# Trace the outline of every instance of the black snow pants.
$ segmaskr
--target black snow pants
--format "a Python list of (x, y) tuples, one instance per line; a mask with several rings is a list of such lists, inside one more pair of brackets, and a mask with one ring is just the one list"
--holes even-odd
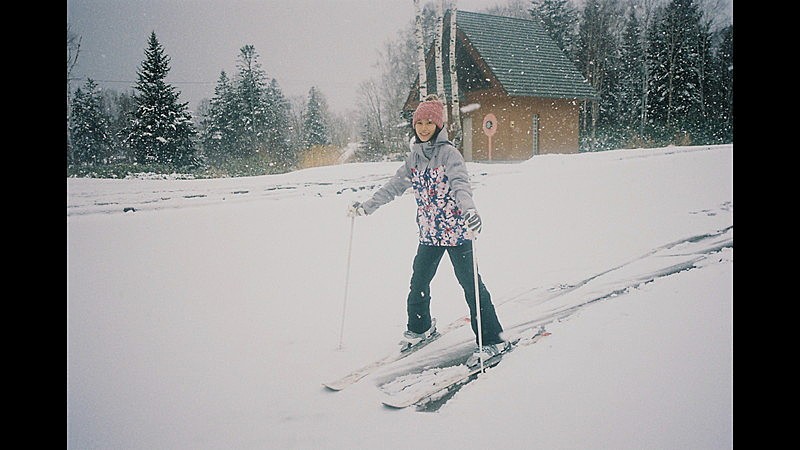
[[(472, 328), (478, 343), (477, 312), (475, 306), (475, 285), (473, 276), (472, 241), (467, 241), (463, 244), (458, 246), (434, 246), (419, 244), (413, 264), (413, 272), (410, 284), (410, 290), (407, 300), (408, 330), (418, 333), (426, 331), (431, 327), (430, 302), (430, 284), (436, 272), (444, 252), (447, 251), (457, 279), (463, 290), (469, 308)], [(478, 274), (480, 296), (481, 316), (482, 321), (481, 326), (483, 345), (496, 344), (502, 342), (500, 334), (503, 330), (496, 315), (495, 309), (491, 301), (491, 296)]]

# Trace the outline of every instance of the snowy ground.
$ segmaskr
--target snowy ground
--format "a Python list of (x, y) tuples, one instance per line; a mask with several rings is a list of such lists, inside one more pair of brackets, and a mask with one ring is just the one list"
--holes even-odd
[[(733, 147), (727, 145), (624, 150), (574, 155), (542, 155), (520, 164), (468, 164), (484, 229), (476, 244), (481, 271), (507, 330), (528, 322), (542, 323), (552, 335), (514, 352), (480, 379), (463, 387), (435, 413), (381, 407), (379, 384), (439, 352), (469, 342), (472, 332), (464, 326), (403, 362), (382, 369), (340, 393), (329, 392), (320, 385), (384, 355), (394, 347), (405, 325), (405, 299), (417, 237), (412, 193), (354, 222), (347, 302), (344, 297), (350, 220), (344, 214), (348, 202), (365, 199), (393, 174), (400, 163), (347, 164), (273, 176), (210, 180), (67, 180), (67, 447), (73, 449), (407, 449), (411, 448), (466, 449), (490, 447), (512, 449), (729, 449), (733, 441)], [(432, 286), (432, 312), (442, 325), (466, 314), (466, 305), (446, 257)]]

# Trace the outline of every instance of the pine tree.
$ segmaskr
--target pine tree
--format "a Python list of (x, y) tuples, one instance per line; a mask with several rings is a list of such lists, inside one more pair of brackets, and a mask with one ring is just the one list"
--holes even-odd
[(70, 126), (73, 154), (73, 164), (80, 165), (92, 165), (108, 163), (111, 155), (111, 137), (109, 133), (109, 124), (101, 108), (101, 95), (96, 82), (88, 78), (83, 89), (77, 88), (72, 102)]
[(188, 103), (179, 103), (179, 94), (176, 88), (166, 83), (165, 79), (169, 71), (170, 58), (166, 55), (163, 47), (158, 41), (155, 32), (151, 32), (145, 52), (145, 59), (137, 73), (136, 93), (134, 99), (137, 107), (127, 134), (127, 141), (132, 149), (136, 163), (151, 165), (155, 164), (171, 170), (180, 170), (191, 169), (197, 165), (196, 152), (193, 138), (197, 133), (190, 113), (187, 108)]
[(729, 25), (719, 32), (720, 42), (713, 58), (712, 73), (712, 80), (709, 86), (709, 94), (706, 98), (708, 103), (709, 119), (706, 126), (710, 129), (710, 142), (717, 143), (733, 142), (733, 25)]
[(72, 108), (71, 101), (71, 88), (72, 72), (78, 61), (80, 51), (80, 47), (82, 38), (72, 30), (71, 24), (67, 24), (66, 57), (66, 136), (66, 160), (68, 165), (73, 162), (71, 128), (71, 118), (72, 114), (71, 109)]
[(532, 0), (531, 8), (529, 11), (533, 17), (539, 20), (549, 35), (562, 50), (570, 56), (575, 54), (576, 28), (578, 21), (578, 13), (568, 0)]
[(660, 139), (684, 144), (686, 137), (690, 137), (691, 132), (699, 130), (704, 122), (703, 113), (703, 65), (708, 57), (702, 43), (709, 38), (700, 25), (701, 15), (700, 10), (693, 0), (671, 0), (664, 10), (660, 12), (650, 31), (648, 55), (648, 64), (651, 73), (648, 104), (648, 113), (652, 119), (656, 128), (660, 129)]
[(268, 155), (271, 167), (278, 172), (284, 172), (292, 170), (295, 166), (297, 161), (297, 154), (291, 143), (290, 134), (290, 104), (283, 94), (277, 81), (272, 78), (266, 90), (267, 119), (266, 126)]
[(126, 136), (126, 131), (130, 122), (130, 118), (133, 117), (136, 107), (132, 93), (121, 92), (117, 92), (112, 89), (103, 89), (101, 103), (103, 113), (109, 124), (109, 133), (112, 150), (111, 161), (125, 161), (130, 163), (134, 161), (131, 150), (125, 141)]
[(712, 116), (710, 107), (708, 100), (712, 93), (710, 90), (714, 80), (712, 50), (712, 34), (710, 30), (710, 21), (702, 20), (702, 12), (701, 14), (701, 21), (699, 25), (696, 44), (697, 46), (697, 64), (696, 68), (697, 80), (698, 85), (695, 94), (694, 100), (699, 106), (699, 113), (689, 125), (688, 128), (692, 135), (692, 139), (698, 139), (703, 142), (709, 141), (712, 130), (707, 126), (713, 121), (718, 118)]
[[(599, 126), (610, 132), (611, 123), (615, 118), (615, 102), (614, 98), (617, 87), (618, 42), (614, 33), (618, 27), (619, 9), (617, 0), (587, 0), (585, 4), (579, 27), (579, 37), (576, 52), (578, 62), (577, 66), (601, 98), (589, 102), (588, 107), (584, 114), (590, 121), (587, 131), (591, 141), (596, 147), (598, 139), (597, 132)], [(604, 146), (615, 145), (611, 143)]]
[(269, 136), (271, 131), (271, 121), (269, 107), (267, 100), (267, 80), (266, 73), (262, 70), (258, 54), (253, 45), (246, 45), (241, 48), (237, 64), (238, 74), (236, 85), (237, 115), (236, 132), (237, 136), (236, 155), (242, 157), (256, 157), (264, 162), (267, 158)]
[(317, 145), (326, 145), (330, 144), (330, 139), (326, 117), (327, 113), (327, 106), (324, 98), (315, 86), (309, 90), (308, 99), (303, 119), (302, 142), (304, 147), (307, 148)]
[(622, 37), (619, 73), (620, 79), (616, 96), (618, 106), (617, 122), (616, 127), (623, 132), (623, 138), (628, 139), (638, 136), (641, 140), (644, 136), (644, 128), (646, 89), (646, 72), (645, 57), (642, 42), (642, 30), (634, 8), (631, 7), (627, 16)]
[(241, 47), (237, 62), (237, 76), (231, 81), (223, 71), (215, 89), (215, 95), (203, 117), (202, 132), (203, 151), (215, 166), (235, 175), (254, 175), (287, 171), (294, 167), (296, 160), (294, 148), (289, 134), (292, 128), (289, 103), (275, 80), (269, 80), (260, 63), (258, 54), (252, 44)]
[(223, 163), (229, 160), (236, 154), (237, 135), (236, 122), (237, 124), (236, 94), (233, 84), (224, 71), (222, 71), (216, 85), (214, 97), (210, 100), (208, 110), (201, 123), (202, 127), (201, 137), (205, 156), (215, 163)]

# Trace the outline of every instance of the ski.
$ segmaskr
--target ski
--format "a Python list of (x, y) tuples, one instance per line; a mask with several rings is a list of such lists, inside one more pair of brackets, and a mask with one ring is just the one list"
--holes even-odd
[(435, 367), (418, 374), (410, 374), (396, 379), (380, 387), (384, 394), (382, 401), (383, 406), (395, 409), (402, 409), (416, 404), (421, 406), (432, 400), (441, 398), (456, 388), (478, 378), (481, 373), (498, 365), (506, 354), (512, 351), (520, 345), (528, 345), (536, 342), (542, 337), (547, 336), (551, 333), (545, 331), (544, 327), (540, 326), (532, 336), (521, 336), (511, 341), (511, 346), (503, 352), (484, 361), (483, 366), (468, 367), (464, 364), (447, 367)]
[[(394, 351), (388, 355), (380, 359), (366, 365), (336, 380), (322, 383), (325, 388), (332, 391), (340, 391), (355, 383), (384, 366), (400, 360), (419, 350), (440, 337), (465, 325), (470, 323), (469, 316), (463, 316), (449, 323), (444, 329), (438, 330), (434, 338), (424, 341), (417, 346), (402, 352)], [(496, 308), (506, 303), (512, 302), (526, 295), (541, 288), (534, 287), (512, 296), (500, 300), (494, 303)], [(568, 286), (567, 288), (561, 287), (552, 289), (548, 291), (548, 298), (552, 298), (563, 295), (576, 287)]]
[(366, 376), (380, 368), (387, 365), (400, 360), (420, 350), (438, 339), (442, 336), (470, 322), (468, 317), (462, 317), (447, 325), (444, 329), (436, 331), (430, 338), (419, 343), (405, 350), (396, 350), (384, 357), (366, 365), (336, 380), (323, 383), (324, 387), (332, 391), (340, 391), (357, 382)]

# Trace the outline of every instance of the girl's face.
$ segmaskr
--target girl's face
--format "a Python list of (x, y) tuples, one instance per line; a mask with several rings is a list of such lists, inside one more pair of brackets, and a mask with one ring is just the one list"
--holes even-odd
[(414, 123), (414, 128), (417, 135), (421, 142), (425, 142), (429, 141), (436, 130), (436, 126), (431, 120), (427, 119), (421, 119)]

